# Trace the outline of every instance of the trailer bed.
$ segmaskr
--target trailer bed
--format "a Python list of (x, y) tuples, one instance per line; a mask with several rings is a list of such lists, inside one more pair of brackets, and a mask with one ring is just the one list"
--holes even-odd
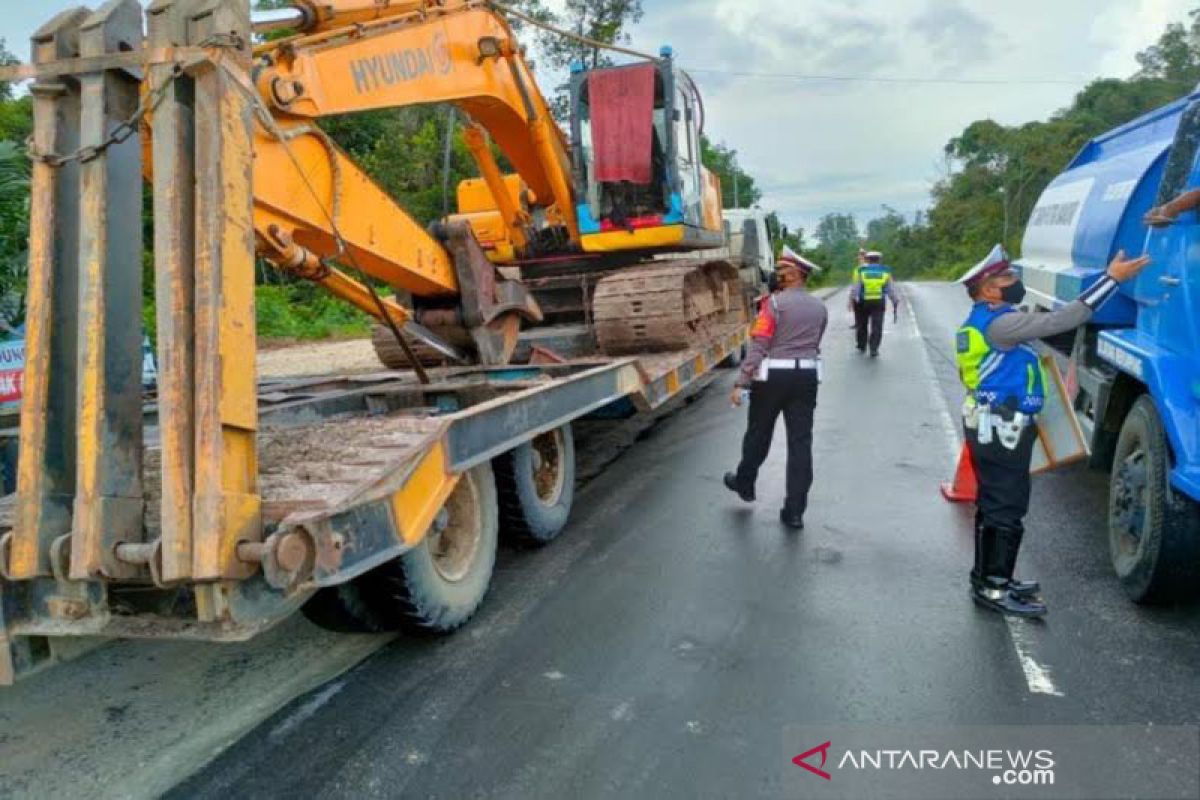
[[(418, 546), (463, 473), (540, 435), (597, 412), (610, 416), (654, 410), (689, 388), (745, 342), (746, 328), (737, 324), (690, 350), (615, 358), (588, 358), (551, 364), (437, 369), (426, 386), (407, 372), (320, 376), (259, 384), (258, 489), (262, 504), (263, 542), (254, 546), (263, 566), (248, 578), (219, 584), (164, 585), (151, 572), (135, 582), (66, 581), (60, 568), (55, 576), (0, 583), (0, 683), (26, 672), (50, 648), (31, 646), (40, 637), (78, 635), (235, 640), (250, 638), (295, 611), (314, 590), (347, 582)], [(152, 412), (146, 429), (143, 471), (144, 541), (151, 544), (160, 538), (161, 457)], [(301, 576), (282, 575), (273, 557), (277, 544), (288, 536), (302, 535), (313, 552)], [(14, 526), (15, 494), (0, 498), (0, 536)], [(159, 607), (145, 605), (157, 596)]]

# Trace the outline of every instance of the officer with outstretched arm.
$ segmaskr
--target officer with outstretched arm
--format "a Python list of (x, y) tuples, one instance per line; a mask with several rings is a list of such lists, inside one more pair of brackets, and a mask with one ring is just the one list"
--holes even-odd
[(779, 517), (785, 526), (801, 530), (812, 480), (812, 430), (820, 373), (820, 343), (828, 322), (825, 304), (805, 289), (809, 275), (820, 268), (786, 247), (776, 265), (780, 288), (763, 302), (751, 333), (751, 341), (731, 398), (734, 405), (741, 405), (744, 392), (749, 389), (748, 427), (743, 442), (742, 457), (736, 472), (725, 473), (724, 484), (746, 501), (754, 501), (757, 472), (768, 455), (777, 418), (782, 412), (787, 432), (786, 498)]
[(1022, 312), (1015, 307), (1024, 299), (1025, 289), (1001, 245), (996, 245), (986, 258), (960, 277), (975, 305), (956, 337), (957, 362), (962, 381), (967, 390), (963, 413), (965, 439), (976, 470), (979, 488), (975, 524), (975, 560), (970, 575), (971, 595), (978, 604), (999, 612), (1022, 616), (1043, 616), (1046, 612), (1038, 582), (1014, 580), (1014, 569), (1024, 533), (1023, 519), (1028, 510), (1031, 489), (1030, 466), (1037, 433), (1035, 418), (1044, 405), (1045, 390), (1038, 352), (1029, 342), (1066, 332), (1086, 322), (1103, 303), (1116, 294), (1119, 284), (1137, 275), (1149, 262), (1148, 256), (1127, 260), (1123, 250), (1110, 262), (1105, 275), (1072, 302), (1053, 312)]

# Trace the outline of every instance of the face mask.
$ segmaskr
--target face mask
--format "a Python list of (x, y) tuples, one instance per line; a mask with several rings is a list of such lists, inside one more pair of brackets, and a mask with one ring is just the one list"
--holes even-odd
[(1025, 297), (1026, 293), (1026, 289), (1022, 281), (1018, 280), (1016, 282), (1001, 289), (1001, 299), (1006, 303), (1015, 305), (1020, 303)]

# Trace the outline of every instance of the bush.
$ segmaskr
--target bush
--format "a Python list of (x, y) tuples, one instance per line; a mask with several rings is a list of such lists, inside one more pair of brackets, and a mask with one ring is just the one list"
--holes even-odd
[(263, 339), (313, 339), (365, 335), (370, 330), (370, 318), (349, 304), (330, 295), (315, 285), (298, 283), (256, 287), (256, 311), (258, 336)]

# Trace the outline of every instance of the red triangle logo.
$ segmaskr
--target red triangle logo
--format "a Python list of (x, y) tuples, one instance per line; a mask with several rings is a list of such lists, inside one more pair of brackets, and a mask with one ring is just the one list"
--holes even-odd
[[(831, 775), (822, 769), (826, 763), (828, 751), (831, 745), (831, 740), (826, 742), (803, 753), (792, 759), (792, 763), (807, 770), (812, 773), (826, 780), (831, 780)], [(820, 768), (807, 763), (807, 759), (820, 752)]]

